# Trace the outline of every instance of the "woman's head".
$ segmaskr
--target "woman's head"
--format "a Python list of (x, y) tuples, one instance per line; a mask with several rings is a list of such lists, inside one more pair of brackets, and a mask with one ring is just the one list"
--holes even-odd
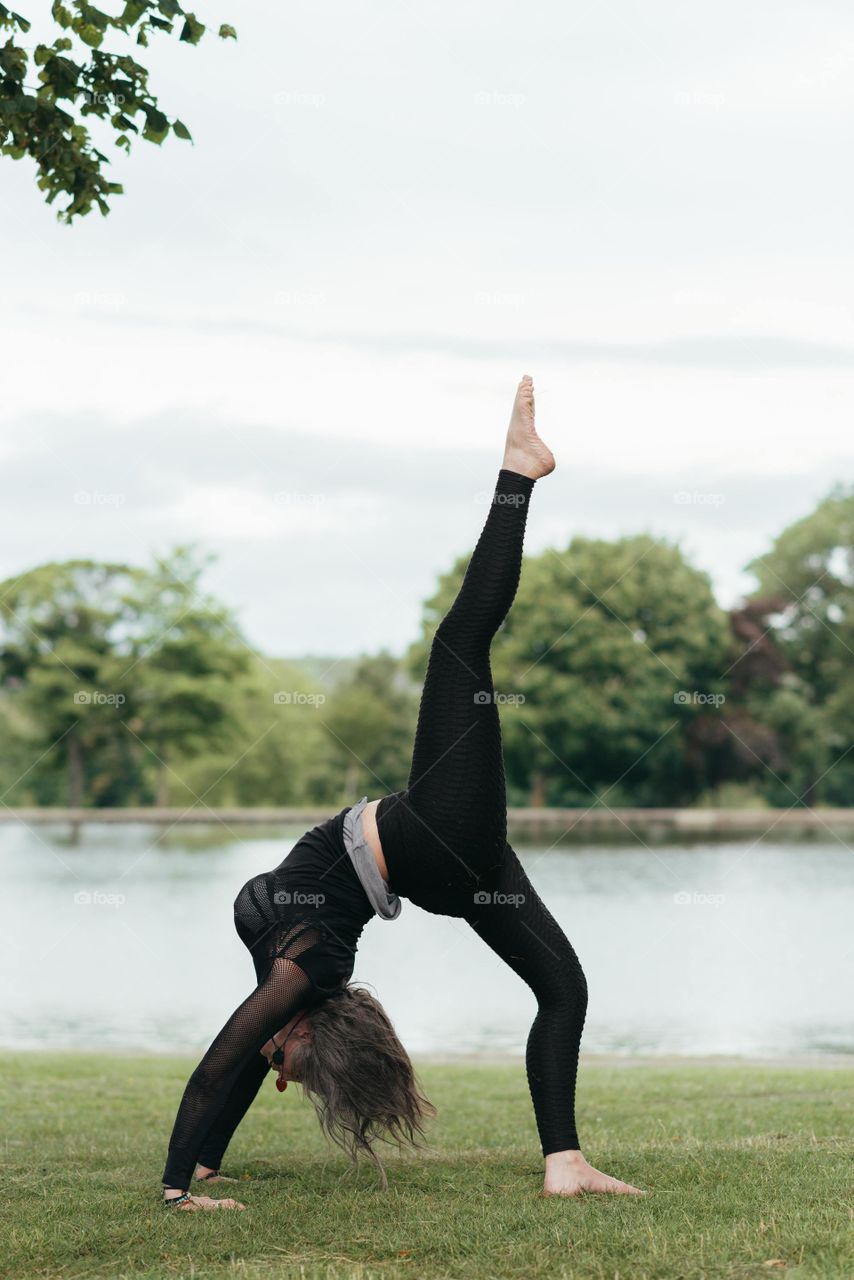
[(291, 1058), (291, 1078), (299, 1080), (313, 1103), (324, 1132), (355, 1159), (361, 1151), (383, 1169), (372, 1146), (376, 1140), (417, 1145), (426, 1119), (435, 1114), (435, 1109), (420, 1091), (410, 1059), (381, 1004), (366, 990), (350, 984), (310, 1009), (310, 1034), (297, 1040)]

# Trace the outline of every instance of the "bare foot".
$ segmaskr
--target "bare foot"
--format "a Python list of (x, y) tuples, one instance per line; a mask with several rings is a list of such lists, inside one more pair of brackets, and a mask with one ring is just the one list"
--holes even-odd
[(518, 386), (506, 440), (503, 468), (536, 480), (550, 473), (555, 467), (555, 461), (552, 453), (541, 440), (536, 431), (533, 381), (529, 375), (524, 375)]
[(169, 1212), (190, 1212), (210, 1210), (245, 1210), (245, 1205), (233, 1199), (227, 1199), (217, 1200), (207, 1196), (194, 1196), (190, 1197), (188, 1201), (178, 1206)]
[(543, 1195), (575, 1196), (584, 1193), (603, 1193), (645, 1195), (644, 1191), (620, 1180), (602, 1173), (591, 1166), (579, 1152), (562, 1152), (547, 1157)]

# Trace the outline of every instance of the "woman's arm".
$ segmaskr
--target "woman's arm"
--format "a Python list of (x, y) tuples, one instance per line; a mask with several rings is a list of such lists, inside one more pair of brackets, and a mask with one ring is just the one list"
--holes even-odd
[(233, 1014), (213, 1042), (187, 1083), (173, 1128), (163, 1178), (164, 1187), (184, 1192), (189, 1188), (195, 1167), (207, 1138), (226, 1106), (233, 1087), (271, 1036), (305, 1005), (311, 995), (311, 983), (304, 971), (290, 959), (276, 959), (267, 976)]
[(260, 1054), (254, 1055), (241, 1071), (216, 1119), (206, 1135), (203, 1145), (197, 1156), (197, 1163), (209, 1171), (219, 1171), (224, 1155), (233, 1135), (255, 1098), (270, 1069), (269, 1060)]

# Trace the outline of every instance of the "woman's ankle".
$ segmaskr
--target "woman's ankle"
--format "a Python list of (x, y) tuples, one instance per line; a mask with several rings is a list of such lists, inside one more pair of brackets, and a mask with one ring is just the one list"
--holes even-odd
[(580, 1149), (576, 1148), (552, 1153), (545, 1156), (545, 1163), (546, 1169), (559, 1166), (563, 1167), (570, 1166), (582, 1165), (587, 1163)]

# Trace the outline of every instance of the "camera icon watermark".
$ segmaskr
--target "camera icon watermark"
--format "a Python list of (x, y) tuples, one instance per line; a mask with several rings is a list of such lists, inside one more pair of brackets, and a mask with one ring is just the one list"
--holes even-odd
[(673, 94), (673, 104), (677, 106), (716, 108), (723, 107), (726, 103), (726, 97), (723, 93), (703, 90), (682, 90)]
[(713, 706), (717, 709), (725, 703), (727, 697), (722, 693), (706, 693), (696, 690), (692, 691), (680, 690), (673, 695), (673, 702), (677, 705), (692, 705)]
[(473, 93), (473, 103), (478, 106), (494, 106), (518, 108), (525, 104), (527, 97), (525, 93), (519, 92), (502, 92), (494, 90), (480, 90)]
[(298, 891), (292, 893), (287, 890), (274, 891), (273, 899), (274, 905), (292, 905), (318, 907), (323, 905), (326, 900), (326, 895), (321, 893), (306, 893)]
[(525, 505), (528, 499), (524, 493), (497, 493), (487, 490), (480, 490), (475, 493), (474, 498), (475, 503), (479, 505), (494, 505), (499, 506), (503, 505), (521, 507)]
[(74, 894), (73, 899), (74, 905), (87, 906), (105, 906), (114, 907), (123, 906), (126, 902), (126, 895), (119, 893), (107, 893), (100, 891), (81, 890)]
[(479, 290), (473, 296), (473, 300), (476, 306), (506, 308), (521, 308), (527, 304), (526, 295), (517, 293), (485, 290)]
[(304, 507), (319, 506), (326, 501), (326, 495), (319, 492), (313, 492), (293, 490), (277, 491), (273, 496), (273, 503), (277, 506), (285, 506)]
[(120, 693), (109, 693), (98, 690), (77, 690), (74, 695), (74, 703), (78, 705), (90, 705), (122, 707), (127, 700), (125, 695)]
[(473, 896), (474, 905), (484, 905), (521, 907), (524, 903), (527, 896), (520, 894), (504, 893), (500, 891), (476, 891)]
[(724, 904), (727, 898), (721, 893), (706, 893), (695, 891), (679, 891), (673, 895), (673, 901), (675, 905), (704, 905), (719, 906)]
[(717, 507), (722, 506), (726, 500), (726, 495), (721, 493), (680, 490), (674, 493), (673, 500), (676, 505), (683, 505)]
[(287, 106), (306, 107), (318, 109), (324, 106), (326, 102), (326, 95), (321, 92), (312, 92), (293, 90), (279, 90), (273, 96), (273, 103), (277, 106)]
[(524, 694), (520, 693), (504, 693), (482, 690), (475, 692), (473, 700), (476, 705), (521, 705), (525, 703), (526, 699)]
[(273, 696), (273, 705), (303, 705), (317, 708), (325, 704), (327, 697), (322, 693), (309, 693), (302, 691), (278, 691)]
[(122, 493), (113, 493), (96, 491), (78, 490), (73, 494), (73, 500), (76, 505), (100, 507), (122, 507), (126, 501), (126, 495)]

